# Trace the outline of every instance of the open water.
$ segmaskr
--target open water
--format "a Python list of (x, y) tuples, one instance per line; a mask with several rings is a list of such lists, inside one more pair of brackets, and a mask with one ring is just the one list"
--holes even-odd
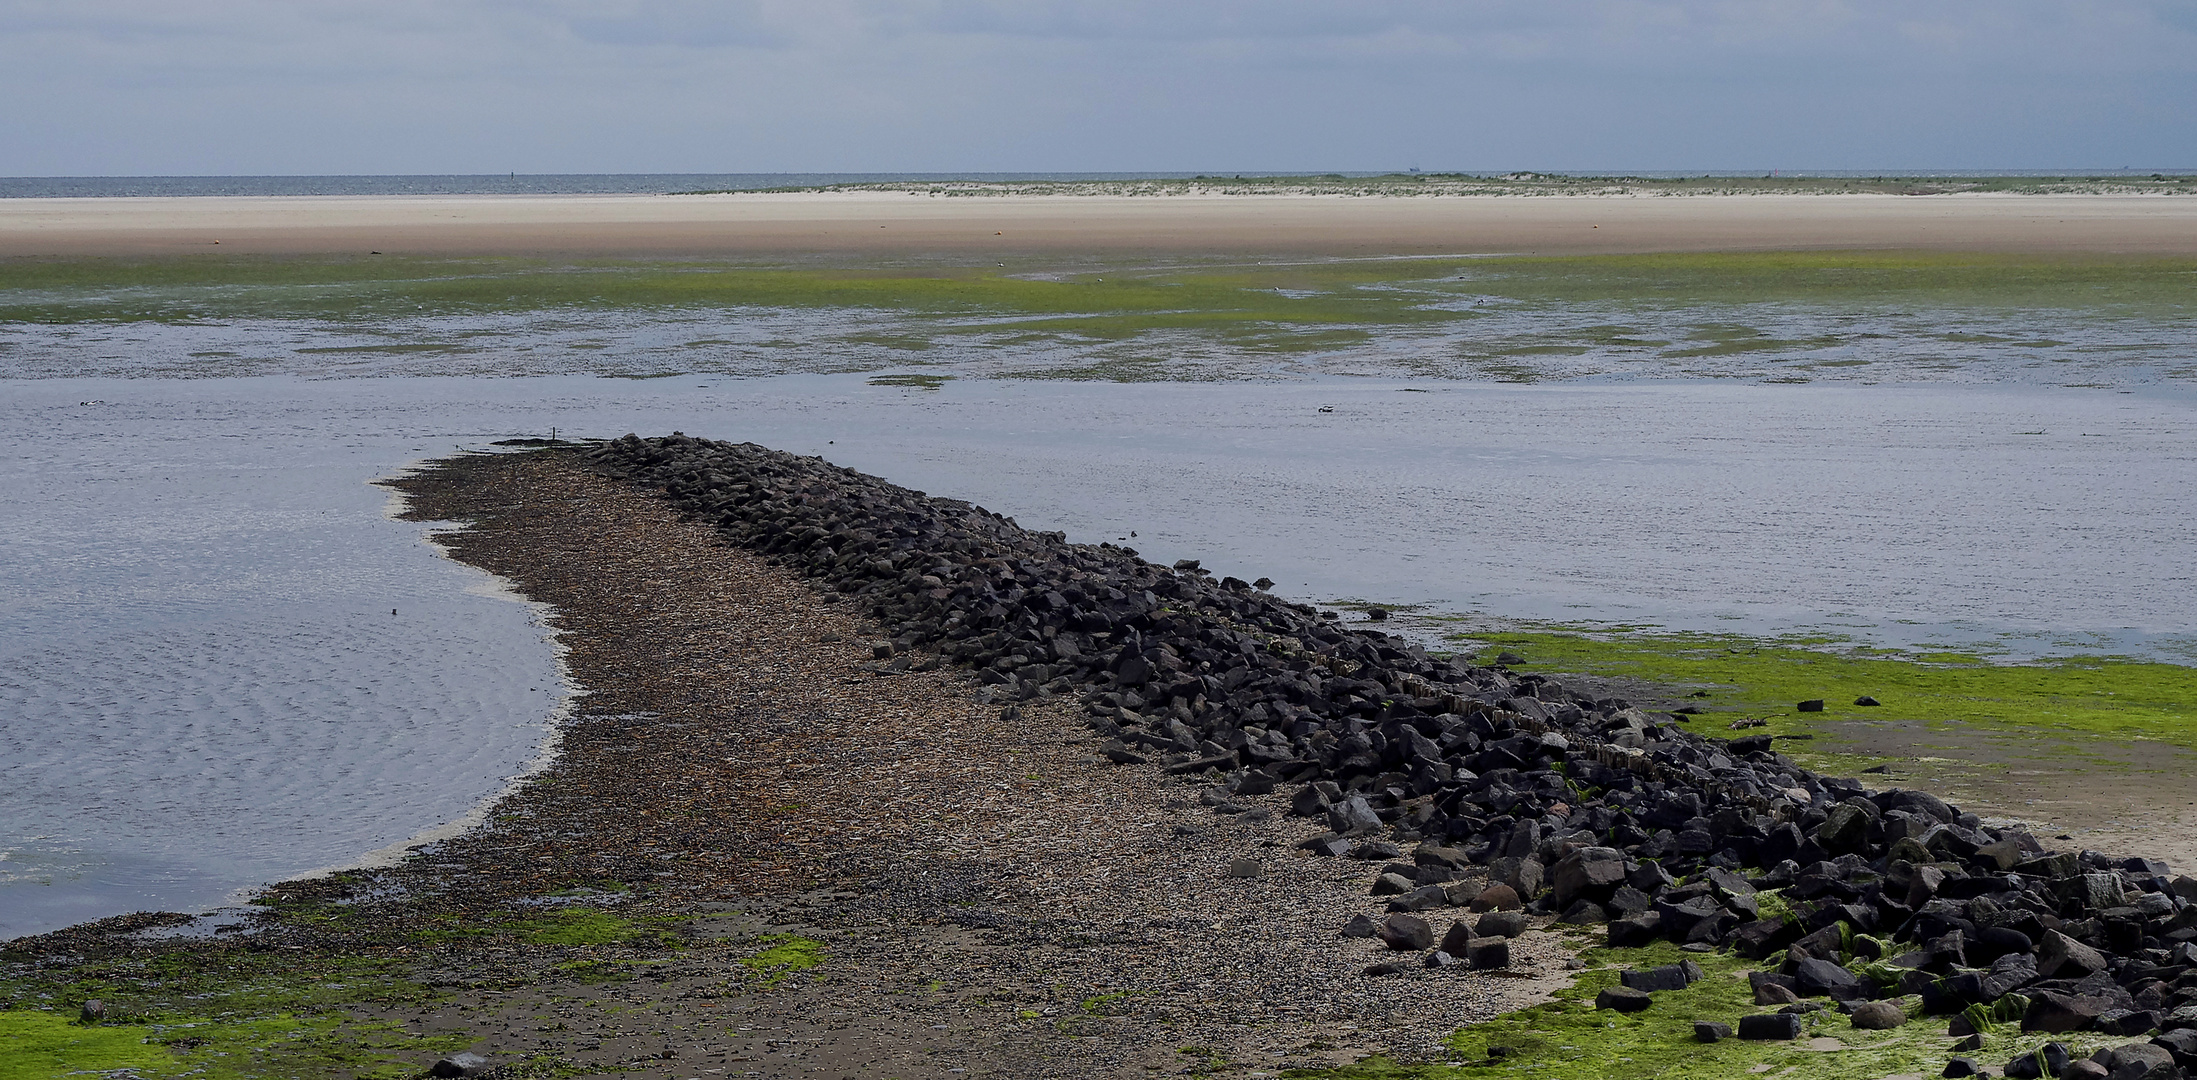
[[(349, 351), (337, 333), (276, 323), (212, 327), (9, 327), (0, 360), (0, 496), (10, 538), (0, 557), (0, 938), (137, 909), (196, 910), (233, 900), (240, 889), (417, 842), (475, 811), (541, 756), (566, 696), (539, 613), (438, 553), (371, 482), (415, 462), (517, 435), (609, 436), (677, 430), (815, 454), (925, 490), (969, 499), (1079, 541), (1124, 540), (1154, 559), (1201, 558), (1217, 572), (1273, 577), (1295, 598), (1423, 605), (1427, 610), (1762, 633), (1837, 632), (1884, 643), (1990, 644), (2018, 655), (2088, 649), (2189, 660), (2197, 629), (2196, 397), (2181, 378), (2046, 380), (2015, 361), (1984, 381), (1786, 382), (1764, 377), (1554, 378), (1534, 385), (1310, 368), (1247, 381), (1125, 382), (990, 378), (1007, 347), (979, 341), (912, 374), (963, 373), (945, 381), (846, 373), (759, 374), (782, 325), (754, 335), (751, 367), (692, 365), (652, 348), (644, 330), (565, 355), (552, 318), (532, 343), (518, 325), (463, 353)], [(783, 369), (804, 367), (806, 352), (777, 337)], [(669, 368), (693, 373), (644, 379), (607, 375)], [(156, 360), (228, 350), (193, 367)], [(210, 351), (192, 334), (242, 343)]]

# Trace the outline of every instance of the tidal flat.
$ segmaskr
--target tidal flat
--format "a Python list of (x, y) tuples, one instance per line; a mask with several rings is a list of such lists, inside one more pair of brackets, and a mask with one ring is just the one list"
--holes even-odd
[(0, 266), (0, 357), (19, 375), (493, 375), (581, 371), (632, 376), (679, 372), (751, 375), (920, 367), (945, 375), (1126, 381), (1268, 380), (1346, 374), (1472, 380), (1727, 379), (1805, 383), (2000, 382), (2109, 386), (2188, 385), (2197, 378), (2197, 261), (2151, 258), (1820, 252), (1611, 256), (1258, 260), (1018, 260), (996, 266), (928, 258), (862, 264), (391, 258), (245, 258), (14, 260)]

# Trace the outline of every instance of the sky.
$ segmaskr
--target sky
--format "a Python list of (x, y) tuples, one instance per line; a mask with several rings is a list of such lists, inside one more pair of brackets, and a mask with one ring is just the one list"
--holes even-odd
[(749, 0), (0, 0), (0, 176), (404, 173), (1511, 170), (2104, 169), (2197, 168), (2197, 0)]

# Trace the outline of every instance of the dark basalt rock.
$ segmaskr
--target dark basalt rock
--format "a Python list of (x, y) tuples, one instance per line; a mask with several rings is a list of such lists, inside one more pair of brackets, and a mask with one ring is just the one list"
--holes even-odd
[(1610, 1010), (1629, 1013), (1642, 1011), (1652, 1006), (1653, 1000), (1648, 992), (1623, 986), (1606, 987), (1597, 994), (1595, 1006), (1599, 1010)]
[[(1760, 958), (1817, 933), (1803, 991), (1861, 997), (1871, 989), (1831, 972), (1871, 934), (1898, 954), (1926, 952), (1926, 1002), (1987, 1001), (2057, 980), (2104, 979), (2121, 995), (2044, 985), (2036, 993), (2105, 1003), (2087, 1015), (2156, 1012), (2168, 1026), (2197, 969), (2197, 915), (2197, 882), (2149, 859), (2044, 850), (2026, 831), (1990, 827), (1924, 791), (1879, 790), (1796, 767), (1766, 734), (1717, 740), (1619, 700), (1580, 694), (1547, 677), (1444, 658), (1360, 623), (1351, 627), (1187, 560), (1161, 567), (1116, 544), (1076, 545), (963, 501), (928, 496), (818, 459), (677, 435), (649, 440), (630, 435), (577, 453), (599, 473), (647, 487), (733, 544), (774, 560), (877, 621), (879, 675), (948, 663), (970, 669), (978, 698), (1007, 707), (1050, 698), (1079, 702), (1093, 733), (1093, 766), (1161, 769), (1209, 789), (1218, 814), (1257, 814), (1250, 801), (1275, 791), (1293, 813), (1327, 826), (1306, 850), (1395, 861), (1389, 886), (1403, 907), (1469, 901), (1472, 908), (1604, 913), (1613, 946), (1663, 939)], [(1795, 919), (1760, 919), (1751, 890), (1781, 888)], [(1448, 877), (1482, 865), (1496, 885), (1480, 893)], [(2141, 1010), (2131, 995), (2141, 983), (2156, 991)]]
[(1787, 1041), (1799, 1038), (1804, 1030), (1804, 1021), (1800, 1015), (1788, 1013), (1754, 1014), (1742, 1017), (1738, 1026), (1738, 1037), (1743, 1040), (1774, 1040)]

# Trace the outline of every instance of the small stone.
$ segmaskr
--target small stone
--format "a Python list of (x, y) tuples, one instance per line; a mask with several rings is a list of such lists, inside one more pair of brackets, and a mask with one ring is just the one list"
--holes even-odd
[(1353, 938), (1373, 938), (1379, 933), (1380, 922), (1367, 914), (1360, 914), (1353, 917), (1346, 923), (1341, 932), (1343, 936)]
[(1346, 853), (1351, 848), (1347, 839), (1330, 835), (1317, 837), (1303, 842), (1298, 846), (1321, 857), (1337, 857)]
[(1610, 1010), (1627, 1013), (1639, 1012), (1648, 1008), (1653, 1004), (1653, 999), (1648, 993), (1622, 986), (1613, 986), (1604, 989), (1597, 994), (1595, 1007), (1599, 1010)]
[(1871, 696), (1865, 695), (1859, 697), (1854, 701), (1854, 705), (1860, 707), (1877, 707), (1881, 705), (1880, 701)]
[(1401, 974), (1409, 970), (1409, 965), (1401, 961), (1390, 961), (1371, 965), (1363, 969), (1363, 975), (1375, 977), (1397, 975)]
[(1423, 962), (1425, 967), (1432, 969), (1445, 968), (1461, 962), (1447, 951), (1437, 950), (1428, 955)]
[(1263, 865), (1255, 859), (1243, 858), (1234, 858), (1228, 864), (1228, 874), (1231, 878), (1242, 879), (1248, 879), (1260, 877), (1263, 873)]
[(1426, 885), (1391, 900), (1387, 909), (1392, 912), (1421, 912), (1444, 906), (1447, 902), (1447, 896), (1444, 888), (1439, 885)]
[(1110, 761), (1116, 764), (1126, 765), (1143, 764), (1147, 763), (1147, 758), (1128, 749), (1125, 745), (1118, 743), (1110, 743), (1101, 748), (1100, 753)]
[(1496, 911), (1482, 915), (1473, 930), (1477, 937), (1489, 937), (1512, 938), (1519, 936), (1527, 929), (1527, 919), (1523, 912), (1513, 911)]
[(1706, 1021), (1696, 1021), (1693, 1026), (1695, 1040), (1704, 1043), (1714, 1043), (1734, 1037), (1734, 1029), (1729, 1025), (1718, 1022)]
[(80, 1010), (80, 1021), (86, 1024), (97, 1024), (106, 1018), (106, 1007), (103, 1001), (99, 999), (89, 999), (82, 1003)]
[(1371, 889), (1371, 896), (1405, 895), (1413, 891), (1418, 887), (1416, 880), (1393, 873), (1384, 873), (1376, 879)]
[(1470, 902), (1469, 909), (1475, 912), (1482, 912), (1515, 910), (1523, 907), (1517, 891), (1507, 885), (1496, 884), (1483, 890)]
[(2062, 1080), (2108, 1080), (2109, 1072), (2102, 1064), (2090, 1059), (2080, 1059), (2072, 1062), (2058, 1074)]
[(468, 1052), (460, 1052), (438, 1060), (430, 1068), (429, 1075), (439, 1078), (478, 1077), (489, 1068), (489, 1061), (479, 1055)]
[(1826, 702), (1822, 699), (1812, 699), (1798, 702), (1796, 706), (1797, 711), (1811, 713), (1819, 713), (1824, 711)]
[(1978, 1069), (1976, 1064), (1972, 1059), (1961, 1056), (1957, 1056), (1948, 1060), (1941, 1072), (1941, 1077), (1954, 1078), (1970, 1077), (1978, 1075)]

